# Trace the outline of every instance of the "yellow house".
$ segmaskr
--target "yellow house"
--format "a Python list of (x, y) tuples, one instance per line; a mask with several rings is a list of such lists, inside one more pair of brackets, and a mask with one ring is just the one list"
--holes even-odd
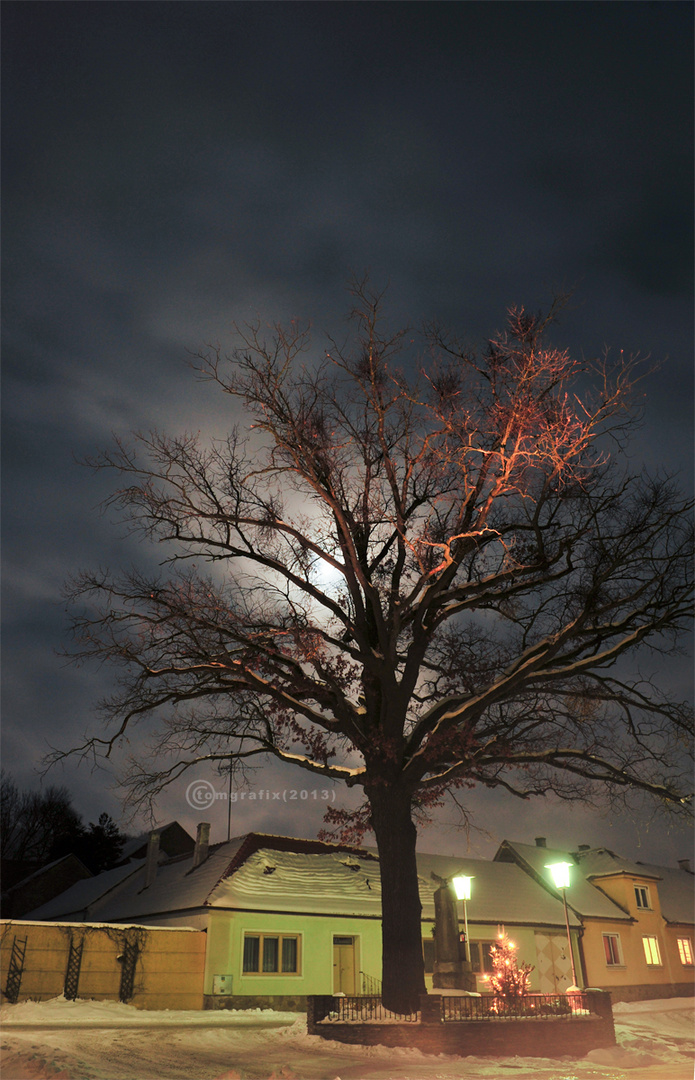
[(561, 860), (572, 863), (570, 885), (566, 891), (568, 907), (582, 919), (581, 958), (585, 985), (610, 991), (614, 1001), (692, 995), (695, 991), (695, 968), (693, 960), (693, 943), (695, 924), (695, 879), (687, 860), (682, 860), (678, 869), (650, 865), (623, 859), (608, 849), (583, 846), (574, 854), (546, 848), (544, 838), (537, 838), (535, 846), (504, 841), (494, 858), (514, 862), (552, 892), (556, 891), (550, 880), (548, 866)]
[(619, 988), (622, 1001), (633, 997), (687, 995), (695, 993), (695, 969), (693, 951), (695, 916), (693, 900), (693, 875), (684, 859), (677, 870), (626, 860), (605, 849), (583, 848), (576, 854), (579, 868), (591, 883), (631, 917), (629, 930), (621, 936), (616, 929), (600, 926), (600, 942), (597, 931), (587, 938), (585, 949), (592, 948), (594, 970), (605, 968), (604, 980), (606, 988)]

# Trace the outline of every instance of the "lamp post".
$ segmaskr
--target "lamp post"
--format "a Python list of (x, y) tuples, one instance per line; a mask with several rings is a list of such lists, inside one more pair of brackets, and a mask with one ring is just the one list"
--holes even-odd
[(550, 870), (552, 874), (555, 886), (562, 894), (570, 960), (571, 966), (573, 985), (576, 989), (578, 987), (573, 954), (566, 895), (566, 890), (570, 884), (570, 877), (569, 872), (572, 864), (565, 862), (551, 864), (547, 864), (546, 868)]
[(453, 885), (458, 899), (463, 901), (465, 936), (465, 945), (466, 959), (467, 963), (471, 963), (470, 947), (468, 930), (467, 909), (467, 902), (471, 896), (471, 888), (472, 876), (458, 876), (453, 879)]

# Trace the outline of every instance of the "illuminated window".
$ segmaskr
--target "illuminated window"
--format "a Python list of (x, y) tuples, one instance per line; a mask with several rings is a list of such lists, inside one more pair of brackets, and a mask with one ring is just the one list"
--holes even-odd
[(609, 966), (622, 966), (622, 959), (619, 935), (615, 934), (603, 934), (603, 938), (606, 963)]
[(472, 969), (476, 974), (491, 973), (494, 969), (490, 953), (490, 949), (494, 942), (471, 942), (470, 947), (471, 955)]
[(644, 951), (647, 964), (651, 966), (661, 966), (661, 961), (660, 952), (657, 938), (652, 936), (643, 936), (643, 943)]
[(693, 952), (692, 943), (689, 938), (678, 938), (678, 947), (681, 963), (685, 965), (692, 966), (694, 962), (693, 959)]
[(644, 886), (635, 886), (634, 888), (636, 900), (637, 909), (651, 909), (650, 897), (648, 887)]
[[(471, 941), (470, 946), (470, 952), (472, 971), (477, 974), (490, 973), (494, 970), (490, 953), (490, 948), (496, 942), (479, 942)], [(423, 954), (426, 974), (432, 974), (434, 970), (435, 956), (435, 943), (433, 938), (423, 938)], [(464, 957), (465, 945), (461, 944), (461, 957)]]
[(243, 973), (255, 973), (262, 974), (285, 973), (295, 974), (299, 972), (299, 937), (295, 935), (285, 935), (245, 934), (243, 949)]

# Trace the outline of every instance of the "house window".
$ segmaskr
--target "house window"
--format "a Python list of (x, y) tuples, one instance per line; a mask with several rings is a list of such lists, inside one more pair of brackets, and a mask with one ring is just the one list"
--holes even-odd
[(636, 905), (638, 909), (644, 909), (651, 910), (649, 891), (648, 887), (644, 886), (635, 886), (634, 888), (636, 900)]
[(490, 949), (494, 942), (470, 942), (470, 948), (472, 967), (472, 971), (477, 974), (490, 973), (494, 970), (490, 953)]
[[(490, 949), (494, 942), (470, 942), (470, 953), (473, 972), (478, 974), (490, 973), (494, 970), (490, 953)], [(423, 938), (423, 952), (426, 974), (432, 974), (434, 970), (435, 956), (435, 943), (433, 938)], [(465, 946), (461, 945), (461, 956), (463, 959)]]
[(684, 965), (692, 966), (694, 962), (693, 959), (693, 952), (692, 943), (689, 938), (678, 938), (678, 947), (681, 963)]
[(243, 973), (273, 974), (282, 973), (299, 974), (299, 937), (295, 935), (261, 934), (245, 934), (243, 949)]
[(660, 952), (657, 938), (653, 936), (643, 936), (643, 943), (644, 951), (647, 964), (651, 966), (661, 966), (661, 961)]
[(620, 946), (619, 934), (603, 934), (603, 939), (606, 962), (607, 966), (622, 966), (622, 958)]

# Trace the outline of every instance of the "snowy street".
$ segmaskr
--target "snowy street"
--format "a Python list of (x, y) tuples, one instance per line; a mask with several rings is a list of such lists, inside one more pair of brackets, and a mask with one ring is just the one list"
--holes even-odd
[(614, 1006), (618, 1047), (593, 1051), (583, 1059), (449, 1057), (422, 1054), (418, 1050), (353, 1047), (308, 1036), (303, 1015), (259, 1010), (243, 1012), (144, 1012), (120, 1003), (58, 1000), (3, 1007), (0, 1013), (3, 1027), (1, 1069), (3, 1080), (270, 1080), (498, 1080), (508, 1077), (535, 1080), (692, 1080), (694, 1052), (693, 999), (679, 999), (621, 1004)]

